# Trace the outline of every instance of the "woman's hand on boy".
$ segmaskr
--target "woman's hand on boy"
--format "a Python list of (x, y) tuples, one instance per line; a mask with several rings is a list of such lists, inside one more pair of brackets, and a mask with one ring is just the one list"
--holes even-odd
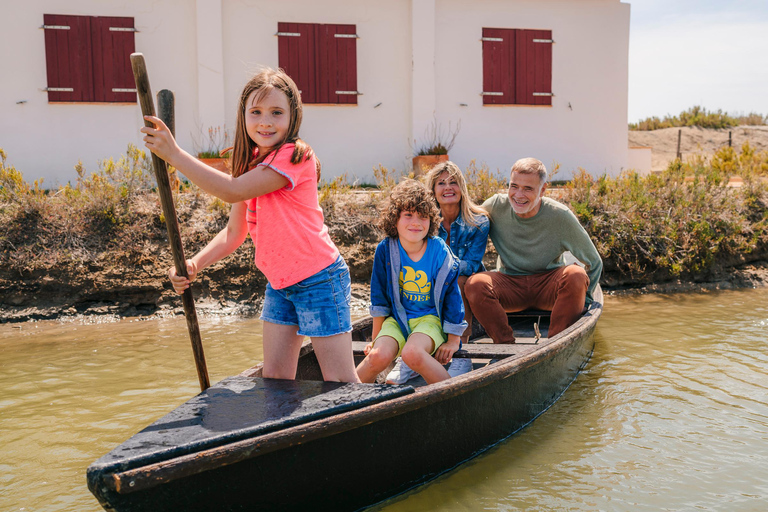
[(434, 356), (437, 361), (442, 364), (446, 364), (450, 362), (454, 353), (459, 350), (460, 344), (460, 336), (449, 334), (447, 342), (442, 344), (435, 352)]
[(167, 162), (173, 165), (172, 161), (175, 157), (181, 151), (169, 129), (162, 120), (154, 116), (144, 116), (144, 119), (152, 123), (155, 127), (143, 127), (140, 131), (145, 134), (143, 139), (147, 148), (153, 153)]
[(177, 275), (175, 266), (169, 269), (169, 278), (176, 293), (181, 294), (189, 287), (191, 282), (195, 280), (198, 271), (196, 263), (192, 260), (187, 259), (186, 262), (188, 278), (186, 277)]

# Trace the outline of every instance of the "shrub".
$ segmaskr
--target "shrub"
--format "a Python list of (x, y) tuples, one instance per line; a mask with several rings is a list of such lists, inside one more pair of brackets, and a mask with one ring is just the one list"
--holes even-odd
[(706, 128), (722, 129), (742, 125), (765, 125), (768, 117), (755, 113), (744, 116), (731, 116), (721, 110), (709, 111), (700, 106), (694, 106), (676, 116), (666, 115), (662, 120), (655, 116), (647, 118), (636, 123), (629, 123), (629, 130), (646, 131), (674, 127), (684, 127), (695, 126)]
[(484, 162), (479, 168), (475, 160), (471, 160), (465, 172), (465, 177), (469, 194), (472, 200), (481, 205), (486, 199), (499, 192), (504, 190), (507, 186), (506, 178), (498, 172), (492, 173), (489, 168)]
[[(724, 148), (709, 162), (701, 158), (684, 163), (675, 161), (660, 175), (639, 176), (635, 171), (623, 173), (618, 178), (601, 177), (596, 180), (582, 169), (565, 188), (562, 201), (568, 203), (590, 234), (606, 264), (606, 270), (616, 272), (632, 281), (684, 277), (696, 279), (713, 271), (716, 262), (725, 263), (747, 258), (755, 251), (768, 251), (768, 188), (759, 175), (768, 160), (767, 154), (756, 155), (747, 144), (738, 155), (730, 148)], [(729, 186), (727, 177), (735, 173), (746, 175), (744, 187)]]

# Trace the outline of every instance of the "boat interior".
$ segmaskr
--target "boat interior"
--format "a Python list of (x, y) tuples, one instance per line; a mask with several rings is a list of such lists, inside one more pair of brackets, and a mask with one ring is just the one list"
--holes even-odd
[[(476, 370), (493, 363), (511, 357), (519, 357), (529, 354), (548, 341), (547, 335), (550, 316), (550, 311), (528, 310), (522, 312), (508, 313), (508, 323), (515, 330), (516, 344), (504, 345), (497, 345), (489, 338), (480, 324), (476, 319), (473, 323), (473, 332), (468, 343), (463, 345), (461, 349), (454, 354), (453, 358), (469, 358), (472, 362), (472, 369)], [(364, 350), (371, 337), (372, 324), (370, 320), (366, 326), (353, 331), (353, 348), (356, 365), (364, 358)], [(418, 375), (408, 381), (407, 385), (417, 389), (427, 385), (426, 381)], [(390, 367), (379, 375), (376, 382), (384, 385), (387, 374), (394, 365), (394, 361)]]
[[(305, 344), (301, 353), (297, 379), (293, 381), (261, 378), (261, 365), (217, 383), (140, 432), (95, 463), (95, 466), (127, 469), (162, 461), (262, 435), (364, 407), (401, 396), (419, 392), (428, 385), (419, 375), (403, 385), (378, 385), (324, 382), (310, 344)], [(454, 357), (471, 358), (473, 371), (511, 357), (521, 357), (536, 350), (548, 341), (546, 337), (549, 316), (543, 312), (512, 313), (509, 320), (517, 336), (517, 344), (495, 345), (477, 322), (472, 338)], [(356, 362), (362, 361), (364, 348), (370, 339), (371, 324), (357, 323), (352, 336)], [(378, 377), (377, 384), (384, 384), (387, 370)]]

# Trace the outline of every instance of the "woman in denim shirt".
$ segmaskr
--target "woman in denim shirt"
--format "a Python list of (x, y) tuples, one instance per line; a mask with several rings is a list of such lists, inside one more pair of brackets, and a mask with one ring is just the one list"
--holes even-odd
[[(468, 193), (465, 177), (457, 165), (449, 161), (433, 167), (426, 176), (427, 189), (431, 190), (440, 209), (442, 219), (437, 235), (443, 239), (460, 261), (458, 281), (465, 307), (465, 316), (468, 326), (461, 338), (461, 343), (466, 343), (472, 330), (472, 314), (464, 294), (464, 285), (468, 277), (477, 272), (485, 270), (482, 260), (485, 253), (490, 225), (487, 213), (483, 208), (473, 202)], [(449, 373), (469, 371), (470, 359), (457, 359), (452, 362)], [(465, 368), (455, 368), (463, 365), (469, 366)]]

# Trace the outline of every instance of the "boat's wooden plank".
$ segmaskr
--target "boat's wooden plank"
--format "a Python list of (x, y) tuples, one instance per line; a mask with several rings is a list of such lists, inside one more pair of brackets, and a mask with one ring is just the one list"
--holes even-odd
[[(473, 343), (464, 344), (462, 348), (454, 354), (453, 358), (502, 359), (529, 352), (530, 351), (523, 347), (537, 346), (533, 338), (518, 340), (518, 343), (512, 344), (493, 344), (490, 339), (485, 338), (477, 340)], [(364, 349), (368, 342), (354, 341), (353, 348), (354, 355), (360, 357), (364, 356)], [(542, 340), (538, 343), (544, 343), (546, 340)]]
[(298, 381), (236, 376), (226, 379), (211, 387), (143, 430), (93, 464), (94, 466), (109, 467), (120, 470), (165, 460), (283, 429), (346, 412), (414, 392), (409, 386), (393, 386), (314, 381)]

